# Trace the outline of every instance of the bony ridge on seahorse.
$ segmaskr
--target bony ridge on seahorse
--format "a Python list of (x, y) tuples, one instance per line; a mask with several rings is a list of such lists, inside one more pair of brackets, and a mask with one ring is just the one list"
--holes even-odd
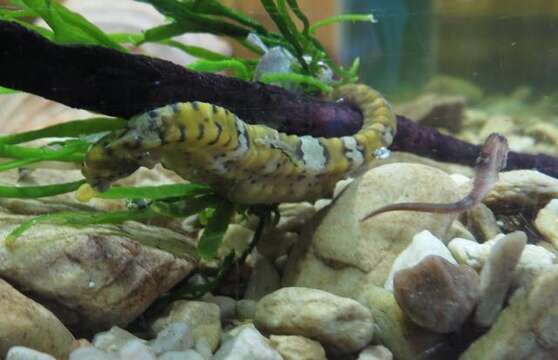
[(141, 166), (151, 167), (158, 162), (188, 180), (209, 185), (231, 201), (242, 204), (274, 204), (282, 202), (312, 201), (322, 197), (330, 196), (337, 182), (363, 168), (375, 158), (375, 151), (390, 146), (395, 133), (396, 118), (388, 102), (376, 91), (364, 84), (339, 86), (333, 93), (333, 99), (342, 99), (357, 107), (363, 115), (363, 124), (361, 130), (351, 136), (327, 138), (290, 135), (262, 125), (247, 124), (228, 110), (212, 104), (199, 102), (179, 103), (162, 107), (134, 117), (128, 121), (126, 128), (107, 135), (92, 146), (86, 155), (82, 171), (88, 182), (95, 190), (103, 191), (115, 180), (128, 176)]

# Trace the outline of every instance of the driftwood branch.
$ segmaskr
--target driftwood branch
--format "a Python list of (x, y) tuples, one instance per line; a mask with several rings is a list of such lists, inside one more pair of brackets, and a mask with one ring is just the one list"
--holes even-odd
[[(362, 115), (348, 104), (341, 102), (330, 102), (304, 95), (295, 94), (278, 87), (255, 82), (248, 82), (213, 74), (192, 72), (171, 62), (139, 55), (126, 54), (113, 50), (95, 46), (69, 46), (57, 45), (13, 22), (0, 21), (0, 85), (38, 95), (71, 106), (113, 116), (128, 117), (170, 103), (182, 101), (201, 101), (210, 102), (227, 108), (249, 123), (262, 123), (288, 133), (328, 137), (354, 134), (362, 125)], [(481, 148), (443, 134), (434, 129), (420, 125), (402, 116), (398, 116), (398, 130), (391, 149), (405, 151), (437, 160), (473, 166)], [(544, 155), (534, 155), (510, 152), (507, 169), (535, 169), (552, 176), (558, 177), (558, 158)]]
[(278, 87), (256, 82), (248, 82), (215, 74), (194, 72), (171, 62), (145, 56), (128, 54), (96, 46), (66, 46), (58, 45), (16, 23), (0, 21), (0, 86), (29, 92), (63, 104), (107, 115), (127, 118), (154, 108), (177, 102), (196, 101), (210, 102), (227, 108), (246, 121), (254, 123), (262, 123), (280, 130), (296, 134), (306, 134), (329, 137), (335, 136), (339, 133), (351, 134), (359, 129), (363, 120), (359, 111), (345, 102), (335, 103), (307, 96), (297, 95)]

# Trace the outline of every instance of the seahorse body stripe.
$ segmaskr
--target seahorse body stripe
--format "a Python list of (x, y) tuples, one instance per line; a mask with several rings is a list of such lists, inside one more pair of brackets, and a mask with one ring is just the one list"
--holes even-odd
[(267, 204), (291, 201), (309, 201), (330, 195), (336, 182), (359, 169), (374, 158), (374, 151), (383, 146), (390, 146), (395, 130), (395, 117), (387, 101), (376, 91), (364, 85), (346, 85), (337, 89), (333, 97), (342, 98), (358, 107), (361, 111), (364, 119), (362, 128), (355, 135), (336, 138), (321, 138), (284, 134), (266, 126), (247, 124), (228, 110), (208, 103), (192, 102), (169, 105), (132, 118), (128, 123), (126, 129), (107, 135), (91, 148), (84, 163), (83, 172), (91, 185), (101, 190), (117, 179), (129, 175), (140, 166), (151, 166), (158, 161), (188, 180), (208, 184), (233, 201), (245, 204)]

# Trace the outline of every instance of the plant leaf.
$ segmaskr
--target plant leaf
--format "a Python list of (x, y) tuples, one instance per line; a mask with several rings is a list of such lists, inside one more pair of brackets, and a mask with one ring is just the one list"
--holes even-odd
[(228, 201), (223, 200), (215, 209), (215, 210), (209, 219), (206, 227), (198, 244), (198, 251), (202, 259), (211, 259), (215, 257), (217, 253), (217, 251), (223, 240), (224, 235), (230, 222), (234, 209), (232, 204)]

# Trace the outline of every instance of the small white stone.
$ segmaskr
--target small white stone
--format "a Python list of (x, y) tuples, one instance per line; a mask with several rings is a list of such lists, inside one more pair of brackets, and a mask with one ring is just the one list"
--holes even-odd
[(192, 347), (194, 342), (191, 329), (189, 327), (185, 322), (174, 322), (167, 326), (162, 331), (158, 333), (156, 339), (149, 342), (149, 346), (156, 355), (171, 351), (182, 351), (187, 350)]
[(49, 354), (44, 353), (33, 349), (21, 346), (15, 346), (10, 348), (10, 349), (6, 355), (6, 360), (57, 360)]
[(267, 339), (263, 336), (252, 326), (248, 326), (243, 329), (235, 336), (224, 343), (214, 356), (213, 360), (282, 360), (282, 356), (269, 345)]
[(209, 344), (213, 351), (218, 347), (221, 335), (221, 326), (220, 309), (216, 304), (200, 301), (193, 301), (179, 300), (171, 303), (165, 316), (157, 319), (151, 324), (151, 330), (155, 333), (159, 332), (171, 323), (179, 321), (183, 321), (189, 326), (192, 331), (194, 343), (201, 339), (205, 339)]
[(357, 360), (393, 360), (393, 355), (389, 349), (381, 345), (372, 345), (374, 346), (369, 346), (364, 349), (360, 352)]
[(393, 278), (396, 272), (400, 270), (415, 266), (417, 264), (426, 257), (430, 255), (436, 255), (441, 257), (453, 264), (457, 264), (457, 262), (443, 242), (426, 230), (415, 235), (411, 243), (394, 261), (384, 286), (385, 289), (393, 292)]
[[(515, 270), (512, 282), (512, 288), (514, 289), (528, 285), (539, 274), (550, 269), (556, 260), (556, 255), (543, 247), (532, 244), (527, 244), (524, 248)], [(461, 238), (456, 238), (450, 241), (448, 246), (450, 250), (459, 263), (468, 265), (479, 271), (483, 266), (490, 253), (492, 248), (497, 241), (506, 235), (500, 234), (485, 243), (480, 244), (474, 241)]]
[(167, 352), (161, 355), (158, 359), (161, 360), (206, 360), (200, 354), (193, 350), (186, 350), (184, 351), (173, 351)]
[(102, 350), (96, 348), (92, 346), (88, 346), (86, 347), (81, 347), (71, 352), (70, 357), (69, 355), (69, 360), (118, 360), (118, 357), (112, 354), (110, 354)]
[(149, 347), (144, 344), (144, 342), (137, 340), (131, 340), (123, 345), (119, 352), (120, 358), (122, 360), (156, 360), (156, 357)]
[(109, 331), (99, 333), (94, 336), (92, 343), (96, 348), (109, 352), (118, 352), (122, 346), (126, 343), (131, 340), (138, 340), (143, 341), (138, 338), (129, 332), (114, 325)]

